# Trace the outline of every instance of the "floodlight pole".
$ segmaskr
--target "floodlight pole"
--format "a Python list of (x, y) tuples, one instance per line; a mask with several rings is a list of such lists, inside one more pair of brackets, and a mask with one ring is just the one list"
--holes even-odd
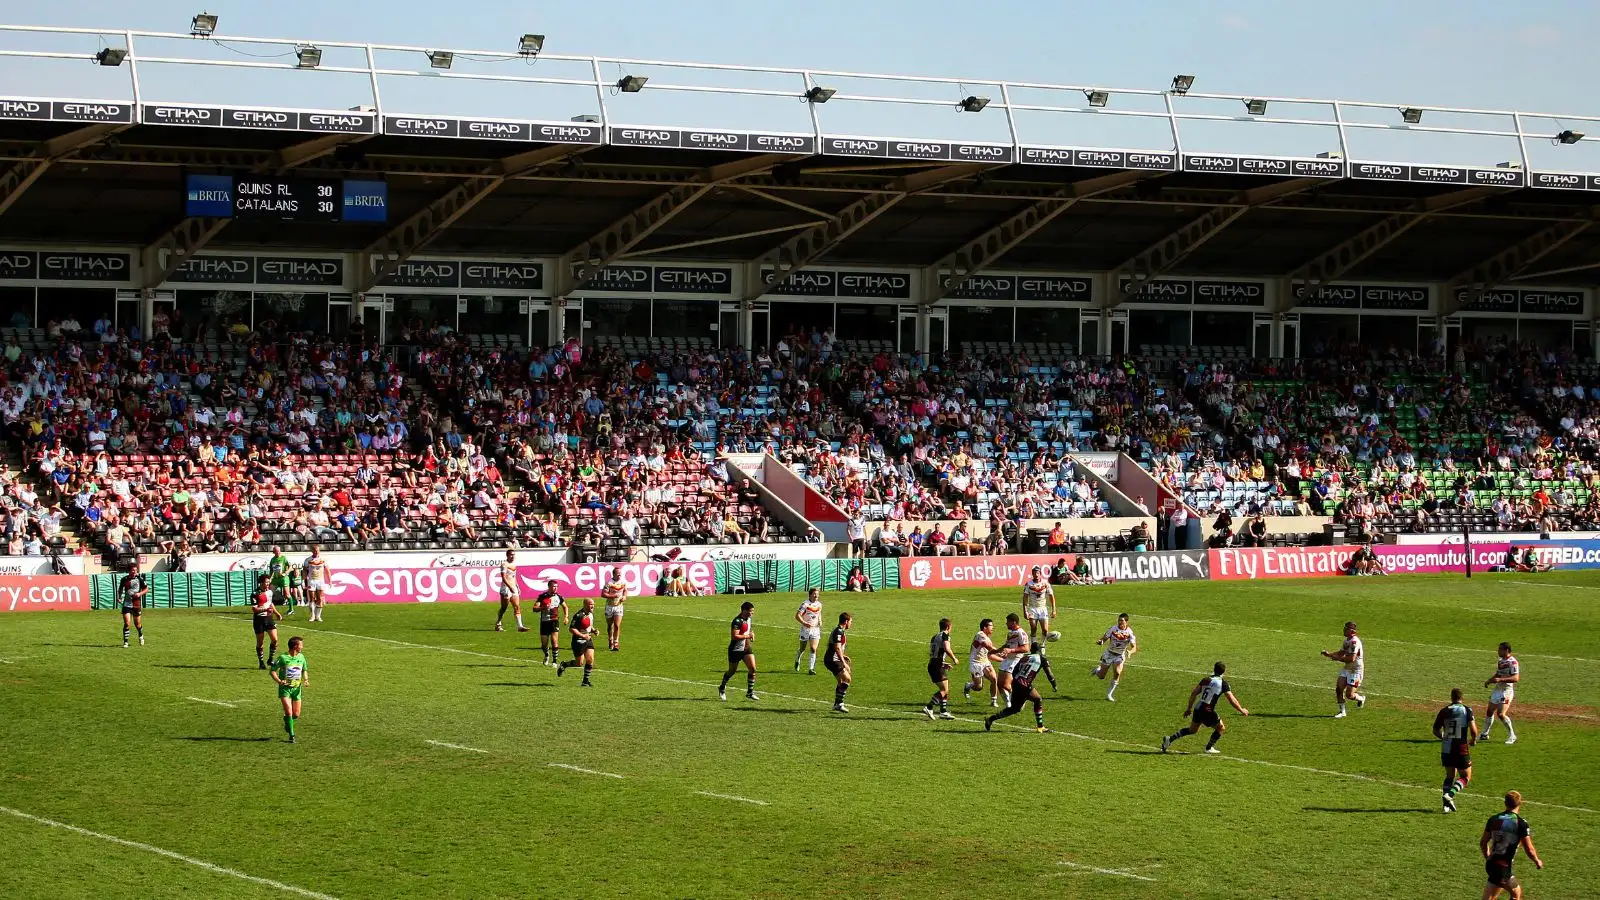
[(1462, 534), (1465, 554), (1465, 574), (1468, 579), (1472, 578), (1473, 571), (1470, 522), (1464, 521)]
[(142, 117), (141, 98), (141, 91), (138, 74), (138, 62), (139, 58), (134, 47), (134, 31), (124, 31), (129, 67), (135, 122)]
[(806, 70), (801, 72), (803, 81), (803, 96), (808, 98), (809, 115), (818, 151), (822, 146), (822, 131), (820, 123), (820, 112), (818, 108), (819, 104), (810, 100), (810, 92), (817, 85), (810, 71)]
[(368, 43), (364, 48), (369, 75), (375, 118), (380, 132), (382, 128), (382, 107), (377, 68), (375, 62), (374, 47)]

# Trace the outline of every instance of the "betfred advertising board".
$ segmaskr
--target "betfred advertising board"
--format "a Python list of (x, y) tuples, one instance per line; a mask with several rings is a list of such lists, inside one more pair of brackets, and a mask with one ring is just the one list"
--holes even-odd
[[(331, 568), (325, 596), (329, 603), (393, 603), (484, 602), (498, 599), (502, 581), (499, 567), (478, 566), (416, 567), (399, 566), (382, 568)], [(517, 569), (520, 595), (531, 598), (553, 581), (563, 595), (570, 598), (597, 597), (615, 569), (619, 571), (631, 594), (653, 595), (664, 570), (677, 566), (683, 567), (690, 585), (709, 594), (714, 586), (714, 563), (698, 562), (553, 565), (522, 566)]]
[(1036, 565), (1047, 571), (1064, 557), (1070, 566), (1077, 558), (1072, 554), (1037, 555), (908, 557), (900, 559), (901, 586), (917, 589), (1020, 586), (1028, 580), (1030, 569)]
[(0, 612), (18, 612), (48, 610), (91, 610), (91, 593), (89, 577), (80, 575), (55, 576), (57, 575), (0, 575)]

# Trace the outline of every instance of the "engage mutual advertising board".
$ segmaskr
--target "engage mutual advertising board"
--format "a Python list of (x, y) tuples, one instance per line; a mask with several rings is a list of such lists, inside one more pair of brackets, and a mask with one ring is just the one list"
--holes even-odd
[[(329, 603), (403, 603), (482, 602), (498, 600), (503, 582), (499, 568), (486, 566), (347, 568), (333, 566), (324, 593)], [(619, 573), (632, 595), (651, 595), (666, 569), (681, 567), (689, 584), (698, 591), (710, 593), (714, 586), (714, 562), (697, 561), (670, 563), (628, 563), (562, 564), (523, 566), (517, 569), (518, 589), (521, 597), (531, 597), (553, 584), (563, 596), (571, 598), (598, 597), (614, 571)]]

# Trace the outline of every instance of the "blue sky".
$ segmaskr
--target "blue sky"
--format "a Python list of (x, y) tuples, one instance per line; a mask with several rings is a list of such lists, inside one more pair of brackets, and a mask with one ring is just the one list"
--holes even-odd
[[(520, 3), (491, 0), (467, 4), (289, 0), (209, 1), (206, 8), (221, 16), (220, 34), (509, 50), (523, 31), (544, 32), (547, 52), (975, 79), (968, 85), (887, 84), (828, 77), (845, 94), (870, 92), (954, 102), (964, 93), (999, 95), (981, 79), (1160, 89), (1179, 71), (1197, 74), (1196, 90), (1242, 97), (1264, 95), (1366, 100), (1401, 105), (1508, 108), (1574, 115), (1600, 115), (1592, 90), (1590, 51), (1600, 33), (1600, 4), (1539, 0), (1516, 3), (1353, 0), (1310, 5), (1275, 2), (969, 2), (878, 0), (790, 2)], [(151, 67), (144, 74), (146, 98), (343, 108), (370, 96), (362, 79), (332, 74)], [(380, 84), (386, 111), (563, 119), (595, 107), (594, 91), (397, 77)], [(705, 93), (647, 92), (607, 99), (613, 119), (629, 123), (809, 130), (805, 105), (776, 98), (716, 98)], [(850, 134), (1009, 140), (1003, 113), (957, 114), (949, 107), (836, 102), (823, 109), (825, 131)], [(183, 31), (201, 3), (57, 0), (7, 9), (7, 23)], [(1032, 112), (1018, 115), (1024, 143), (1163, 149), (1170, 139), (1161, 120)], [(1354, 131), (1353, 157), (1488, 164), (1515, 157), (1515, 144), (1502, 139)], [(1184, 126), (1191, 149), (1307, 155), (1338, 146), (1330, 129), (1246, 121)], [(119, 76), (70, 61), (21, 70), (17, 60), (0, 60), (1, 92), (79, 96), (121, 96)], [(731, 84), (789, 90), (793, 77), (747, 78), (632, 66), (607, 66), (605, 77), (638, 70), (660, 84)], [(1534, 149), (1536, 168), (1600, 171), (1600, 141), (1558, 149), (1540, 141)], [(458, 59), (456, 71), (582, 76), (551, 61), (530, 68), (520, 61), (478, 66)], [(1538, 118), (1526, 125), (1550, 134), (1567, 126), (1600, 136), (1600, 123)], [(239, 59), (262, 48), (215, 48), (187, 40), (175, 50)], [(1013, 101), (1082, 106), (1081, 95), (1021, 92)], [(1428, 115), (1423, 123), (1509, 127), (1509, 122)], [(1189, 111), (1239, 115), (1238, 102), (1189, 102)], [(0, 34), (0, 47), (39, 46), (65, 50), (63, 43)], [(1322, 111), (1275, 104), (1272, 111), (1325, 119)], [(1398, 112), (1379, 110), (1369, 120), (1398, 125)], [(1143, 108), (1138, 97), (1112, 97), (1116, 108)]]

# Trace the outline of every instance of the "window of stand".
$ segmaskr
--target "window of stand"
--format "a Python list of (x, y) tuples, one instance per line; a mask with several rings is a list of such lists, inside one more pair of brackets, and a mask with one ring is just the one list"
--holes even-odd
[(1253, 314), (1249, 312), (1232, 312), (1203, 309), (1196, 309), (1193, 314), (1193, 331), (1192, 344), (1196, 346), (1250, 347), (1252, 342)]
[[(1080, 310), (1076, 308), (1020, 307), (1016, 311), (1016, 341), (1022, 343), (1062, 343), (1075, 345), (1079, 343), (1079, 330)], [(1080, 353), (1093, 351), (1091, 346), (1088, 351), (1079, 350)]]
[(484, 297), (472, 296), (460, 298), (465, 302), (466, 310), (458, 314), (457, 327), (461, 334), (513, 336), (519, 344), (527, 341), (527, 314), (523, 309), (527, 299), (513, 296)]
[[(588, 338), (604, 336), (609, 337), (637, 336), (650, 334), (651, 300), (643, 298), (587, 298), (583, 301), (582, 319), (589, 323), (586, 334)], [(569, 308), (569, 317), (573, 311)]]
[(181, 290), (176, 292), (175, 315), (176, 321), (169, 331), (184, 340), (221, 342), (233, 335), (250, 332), (254, 326), (252, 292), (245, 290), (217, 289)]
[(453, 295), (407, 294), (395, 294), (388, 297), (394, 301), (394, 311), (387, 319), (388, 343), (409, 343), (424, 335), (436, 335), (455, 331), (457, 327), (457, 297)]
[[(771, 326), (771, 338), (775, 346), (779, 338), (802, 335), (809, 339), (812, 334), (818, 334), (835, 328), (834, 303), (826, 301), (773, 301), (770, 306)], [(891, 311), (895, 308), (888, 306)]]
[(657, 337), (678, 338), (715, 338), (716, 332), (710, 327), (718, 322), (719, 309), (717, 301), (670, 299), (655, 299), (653, 303), (652, 334)]
[[(95, 320), (103, 316), (109, 318), (122, 311), (117, 309), (116, 290), (107, 288), (84, 288), (42, 287), (38, 290), (39, 319), (48, 329), (50, 322), (61, 323), (75, 320), (84, 331), (90, 330)], [(114, 321), (118, 328), (125, 329), (137, 327), (137, 317), (130, 321)]]
[(1429, 348), (1419, 347), (1419, 321), (1417, 316), (1391, 315), (1363, 315), (1361, 319), (1360, 343), (1366, 353), (1387, 356), (1394, 352), (1415, 353)]
[(1301, 356), (1308, 358), (1324, 358), (1337, 355), (1354, 346), (1358, 346), (1361, 339), (1362, 317), (1356, 314), (1313, 314), (1308, 312), (1302, 315), (1300, 341)]
[(888, 341), (891, 346), (898, 336), (898, 306), (887, 304), (840, 303), (835, 306), (836, 316), (836, 334), (838, 339), (848, 341)]
[(35, 327), (36, 304), (36, 289), (32, 287), (0, 287), (0, 324), (12, 328), (28, 328)]
[(1156, 310), (1132, 309), (1129, 314), (1130, 348), (1137, 353), (1144, 346), (1169, 346), (1186, 347), (1192, 345), (1191, 310)]
[(1573, 321), (1567, 320), (1522, 319), (1518, 324), (1518, 337), (1521, 342), (1530, 344), (1541, 352), (1569, 350), (1573, 348)]
[(1015, 338), (1015, 309), (1011, 307), (980, 307), (950, 306), (949, 311), (949, 345), (955, 350), (967, 350), (967, 345), (981, 342), (990, 343), (1010, 344)]

